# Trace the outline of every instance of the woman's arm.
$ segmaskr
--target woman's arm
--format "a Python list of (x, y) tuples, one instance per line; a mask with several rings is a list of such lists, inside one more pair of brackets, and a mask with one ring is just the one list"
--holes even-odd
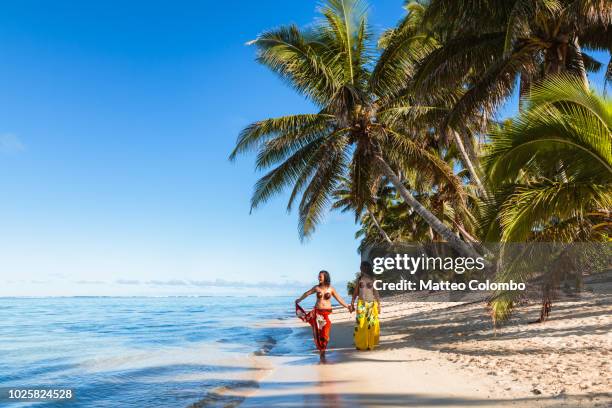
[(316, 286), (313, 286), (311, 289), (303, 293), (301, 297), (295, 300), (296, 305), (297, 304), (299, 303), (307, 297), (311, 295), (316, 292)]
[(343, 300), (341, 296), (339, 296), (335, 290), (335, 289), (332, 288), (332, 294), (333, 296), (339, 303), (350, 311), (351, 311), (351, 309), (347, 303)]
[(351, 301), (351, 308), (354, 309), (355, 299), (358, 297), (359, 293), (359, 279), (358, 277), (355, 281), (353, 293)]

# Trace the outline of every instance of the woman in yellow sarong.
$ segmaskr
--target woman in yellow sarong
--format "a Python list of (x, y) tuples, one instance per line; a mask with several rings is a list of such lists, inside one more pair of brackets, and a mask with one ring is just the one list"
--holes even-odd
[[(363, 261), (360, 266), (361, 273), (355, 284), (351, 305), (351, 309), (356, 310), (356, 322), (354, 330), (354, 341), (355, 345), (358, 350), (371, 350), (378, 345), (380, 332), (379, 315), (381, 311), (379, 293), (374, 287), (374, 275), (372, 271), (372, 267), (369, 262)], [(353, 305), (358, 298), (357, 308)]]

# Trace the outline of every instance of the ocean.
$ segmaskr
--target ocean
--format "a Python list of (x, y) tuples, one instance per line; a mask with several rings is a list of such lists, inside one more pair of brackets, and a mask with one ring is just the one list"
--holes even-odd
[(135, 297), (73, 297), (69, 298), (0, 298), (0, 387), (33, 388), (69, 388), (75, 391), (75, 399), (62, 402), (29, 402), (19, 403), (0, 401), (0, 406), (15, 407), (185, 407), (206, 397), (208, 392), (220, 386), (232, 386), (232, 374), (254, 369), (245, 363), (250, 353), (289, 353), (283, 342), (292, 334), (292, 329), (278, 325), (260, 325), (264, 321), (288, 319), (294, 316), (293, 299), (285, 297), (177, 297), (157, 298)]

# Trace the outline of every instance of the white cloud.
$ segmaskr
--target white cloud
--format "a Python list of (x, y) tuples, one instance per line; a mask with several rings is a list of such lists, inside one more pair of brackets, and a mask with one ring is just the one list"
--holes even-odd
[(107, 282), (99, 281), (81, 280), (80, 280), (73, 282), (79, 285), (103, 285)]
[(0, 134), (0, 153), (10, 154), (19, 153), (25, 150), (25, 146), (21, 140), (15, 135), (10, 133), (6, 133), (4, 134)]
[(139, 285), (141, 282), (139, 280), (123, 279), (119, 279), (114, 282), (121, 285)]
[(191, 280), (187, 281), (183, 280), (155, 280), (143, 281), (127, 279), (119, 279), (114, 281), (115, 284), (122, 285), (134, 285), (157, 286), (169, 286), (204, 287), (227, 288), (285, 288), (306, 287), (311, 284), (307, 283), (284, 279), (278, 282), (262, 281), (256, 282), (234, 281), (229, 281), (221, 279), (211, 280)]

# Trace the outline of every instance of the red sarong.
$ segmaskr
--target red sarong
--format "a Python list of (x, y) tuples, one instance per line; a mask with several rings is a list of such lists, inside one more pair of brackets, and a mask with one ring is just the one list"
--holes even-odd
[(303, 321), (311, 325), (313, 333), (313, 338), (316, 346), (319, 351), (325, 351), (330, 338), (331, 324), (329, 317), (333, 309), (318, 309), (316, 308), (309, 312), (305, 312), (303, 308), (296, 304), (296, 315)]

